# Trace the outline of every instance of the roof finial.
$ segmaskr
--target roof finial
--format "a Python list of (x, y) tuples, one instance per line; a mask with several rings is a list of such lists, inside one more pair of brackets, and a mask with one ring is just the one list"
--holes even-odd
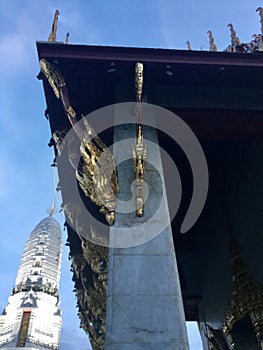
[(68, 44), (69, 42), (69, 32), (67, 32), (66, 37), (65, 44)]
[(259, 12), (261, 27), (261, 32), (263, 35), (263, 8), (262, 7), (258, 7), (256, 11), (257, 12)]
[(49, 42), (54, 42), (56, 41), (57, 27), (58, 18), (59, 14), (59, 10), (56, 10), (55, 13), (52, 25), (52, 29), (48, 39)]
[(231, 46), (235, 47), (241, 45), (240, 39), (237, 36), (232, 23), (231, 23), (229, 24), (228, 25), (229, 29), (230, 27), (231, 39)]
[(187, 41), (186, 43), (188, 50), (192, 50), (190, 42), (191, 41)]
[(54, 214), (55, 213), (56, 213), (55, 203), (53, 202), (51, 206), (47, 209), (47, 212), (49, 216), (53, 216)]
[(217, 51), (217, 47), (215, 43), (214, 44), (214, 40), (213, 35), (211, 30), (210, 30), (206, 33), (210, 36), (209, 37), (210, 51), (214, 51), (215, 53)]

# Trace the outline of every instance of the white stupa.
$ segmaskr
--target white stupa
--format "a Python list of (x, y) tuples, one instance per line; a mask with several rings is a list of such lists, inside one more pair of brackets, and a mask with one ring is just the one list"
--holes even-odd
[(33, 350), (38, 349), (59, 349), (59, 341), (62, 322), (61, 311), (59, 307), (58, 290), (61, 266), (62, 248), (62, 235), (60, 227), (57, 221), (52, 216), (54, 212), (54, 206), (52, 206), (49, 212), (49, 216), (43, 219), (34, 229), (31, 233), (25, 247), (24, 252), (19, 267), (16, 280), (16, 285), (13, 289), (13, 295), (9, 297), (8, 304), (0, 317), (0, 349), (12, 349), (25, 348)]

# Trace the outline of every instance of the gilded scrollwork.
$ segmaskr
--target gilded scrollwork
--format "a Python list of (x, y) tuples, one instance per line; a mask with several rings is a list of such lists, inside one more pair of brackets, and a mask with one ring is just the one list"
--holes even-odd
[(143, 215), (143, 204), (144, 200), (143, 195), (143, 188), (142, 188), (144, 176), (145, 165), (147, 152), (146, 153), (146, 149), (143, 144), (143, 138), (141, 126), (139, 126), (137, 136), (135, 150), (134, 148), (132, 149), (133, 157), (134, 168), (136, 175), (136, 213), (139, 217)]
[(116, 203), (116, 197), (118, 189), (118, 185), (116, 168), (113, 156), (107, 147), (95, 133), (93, 129), (86, 119), (83, 119), (84, 121), (85, 130), (83, 135), (83, 139), (81, 143), (80, 150), (83, 162), (82, 169), (76, 171), (76, 176), (81, 187), (86, 196), (87, 196), (97, 205), (101, 207), (100, 212), (104, 214), (108, 223), (111, 225), (114, 224)]
[[(253, 276), (248, 270), (235, 241), (232, 235), (230, 241), (231, 261), (233, 269), (233, 274), (232, 299), (223, 322), (223, 332), (228, 336), (230, 335), (234, 325), (240, 320), (246, 316), (249, 316), (261, 350), (262, 349), (263, 329), (263, 288), (255, 280)], [(234, 342), (232, 346), (234, 349)]]
[(86, 294), (86, 299), (88, 307), (95, 319), (96, 318), (100, 317), (101, 319), (105, 311), (104, 308), (104, 304), (102, 301), (101, 294), (99, 293), (94, 289), (89, 289), (87, 293)]
[(135, 68), (135, 90), (137, 105), (136, 109), (137, 119), (136, 142), (135, 148), (132, 149), (133, 162), (136, 178), (136, 213), (140, 218), (143, 214), (143, 206), (144, 202), (143, 193), (143, 188), (144, 174), (146, 159), (146, 149), (143, 143), (143, 137), (141, 121), (141, 109), (143, 82), (143, 64), (138, 62), (137, 61)]
[(93, 276), (89, 283), (82, 284), (84, 288), (75, 290), (78, 301), (79, 311), (79, 316), (81, 320), (81, 326), (89, 335), (93, 349), (103, 350), (104, 349), (106, 326), (106, 307), (107, 289), (108, 267), (108, 248), (104, 246), (98, 245), (88, 240), (83, 239), (81, 244), (82, 252), (72, 257), (72, 265), (78, 279), (83, 280), (83, 274), (88, 264), (90, 270), (92, 271)]
[(72, 266), (74, 270), (77, 277), (78, 278), (82, 277), (81, 276), (81, 272), (85, 269), (87, 263), (86, 262), (82, 254), (80, 253), (72, 256)]
[[(93, 289), (90, 289), (86, 294), (86, 302), (88, 306), (88, 313), (90, 316), (91, 321), (90, 328), (93, 334), (93, 338), (96, 343), (101, 346), (104, 345), (105, 338), (106, 324), (106, 304), (102, 298), (100, 293)], [(105, 293), (105, 297), (106, 299), (106, 295)]]
[(91, 267), (92, 271), (99, 275), (102, 274), (106, 274), (107, 276), (108, 270), (108, 248), (103, 246), (97, 245), (90, 241), (86, 241), (82, 240), (82, 246), (83, 254), (87, 262)]
[[(77, 304), (79, 309), (78, 314), (81, 321), (81, 327), (88, 333), (93, 349), (103, 350), (104, 348), (106, 327), (106, 304), (107, 282), (107, 264), (105, 264), (105, 259), (107, 259), (107, 248), (95, 245), (88, 241), (85, 243), (82, 241), (83, 252), (72, 256), (72, 265), (77, 278), (83, 281), (83, 273), (88, 264), (93, 272), (93, 279), (89, 281), (89, 285), (82, 283), (84, 288), (79, 288), (76, 290)], [(101, 249), (100, 254), (96, 252), (96, 248)]]
[(55, 143), (56, 148), (59, 155), (61, 155), (63, 150), (63, 141), (66, 135), (66, 131), (55, 131), (52, 136)]
[(103, 299), (101, 293), (93, 289), (91, 289), (85, 292), (86, 314), (87, 316), (85, 321), (86, 323), (87, 330), (89, 334), (91, 343), (92, 343), (94, 349), (104, 349), (105, 342), (106, 324), (106, 293)]
[(63, 76), (59, 70), (53, 65), (45, 59), (41, 59), (40, 62), (40, 66), (41, 70), (44, 74), (50, 85), (56, 97), (61, 100), (63, 107), (68, 118), (74, 128), (74, 125), (73, 121), (76, 117), (76, 113), (72, 106), (71, 106), (67, 92), (65, 81)]
[(65, 82), (61, 74), (55, 69), (53, 67), (47, 60), (43, 59), (41, 59), (40, 62), (40, 66), (41, 70), (44, 74), (48, 81), (55, 95), (59, 100), (60, 96), (60, 91), (61, 87), (65, 86)]
[[(41, 69), (53, 90), (57, 98), (61, 100), (65, 113), (67, 116), (81, 142), (80, 147), (80, 155), (83, 161), (83, 165), (80, 161), (80, 167), (76, 166), (76, 177), (82, 190), (86, 196), (90, 198), (92, 202), (101, 207), (100, 212), (105, 215), (106, 220), (110, 226), (113, 224), (115, 219), (116, 197), (118, 189), (118, 183), (116, 167), (112, 154), (100, 138), (96, 134), (92, 127), (88, 122), (86, 118), (82, 118), (84, 130), (81, 129), (76, 120), (76, 113), (71, 104), (67, 92), (66, 84), (61, 72), (45, 59), (40, 59), (40, 65)], [(62, 152), (62, 136), (57, 133), (53, 137), (59, 154)]]

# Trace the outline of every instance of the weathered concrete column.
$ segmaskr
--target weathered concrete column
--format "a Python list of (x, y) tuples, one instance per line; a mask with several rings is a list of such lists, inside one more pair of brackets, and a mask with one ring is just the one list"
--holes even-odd
[[(152, 158), (158, 166), (158, 172), (150, 163), (146, 165), (145, 179), (148, 185), (148, 196), (144, 209), (144, 214), (142, 218), (136, 217), (135, 208), (135, 198), (131, 198), (131, 185), (135, 178), (133, 164), (131, 158), (131, 146), (135, 140), (127, 141), (122, 145), (122, 140), (135, 137), (135, 125), (128, 124), (115, 127), (114, 144), (114, 155), (117, 163), (122, 162), (118, 167), (119, 191), (116, 218), (115, 224), (111, 227), (110, 236), (111, 244), (114, 248), (110, 248), (108, 283), (106, 332), (106, 350), (176, 350), (189, 350), (177, 265), (174, 248), (171, 229), (170, 225), (153, 239), (150, 239), (152, 232), (159, 228), (161, 224), (169, 221), (169, 215), (166, 194), (160, 171), (161, 167), (161, 161), (156, 130), (144, 126), (143, 131), (146, 145), (147, 139), (155, 143), (156, 147), (148, 145), (147, 150), (149, 163)], [(127, 118), (127, 110), (126, 106), (116, 105), (115, 123), (123, 122), (123, 117)], [(133, 212), (119, 213), (126, 210), (129, 205)], [(146, 243), (136, 245), (144, 236)], [(162, 211), (157, 212), (162, 201)], [(128, 206), (124, 203), (123, 201), (128, 200)], [(116, 248), (119, 246), (127, 246), (124, 248)], [(154, 220), (148, 220), (151, 216)], [(155, 154), (150, 154), (153, 150)]]

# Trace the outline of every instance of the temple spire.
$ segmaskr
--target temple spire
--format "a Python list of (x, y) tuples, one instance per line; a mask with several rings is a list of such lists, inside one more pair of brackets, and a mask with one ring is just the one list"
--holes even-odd
[(29, 235), (18, 270), (15, 284), (12, 290), (12, 294), (9, 298), (4, 314), (0, 315), (0, 349), (15, 349), (19, 348), (32, 349), (58, 350), (62, 322), (58, 290), (60, 276), (62, 253), (62, 235), (60, 227), (57, 221), (53, 218), (49, 216), (40, 221)]

